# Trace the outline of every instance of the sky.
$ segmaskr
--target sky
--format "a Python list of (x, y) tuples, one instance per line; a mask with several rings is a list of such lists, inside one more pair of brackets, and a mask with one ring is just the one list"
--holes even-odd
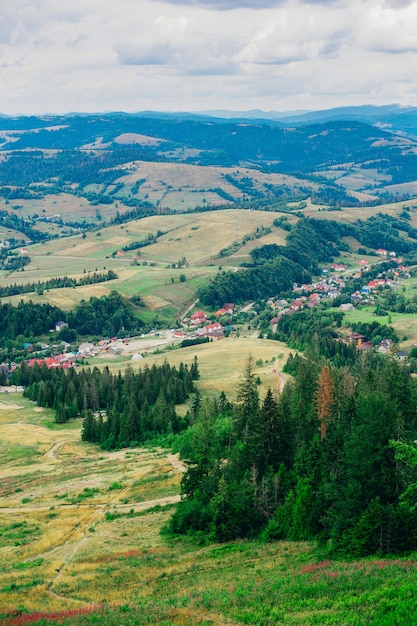
[(13, 115), (28, 114), (115, 111), (194, 111), (227, 109), (237, 111), (260, 109), (267, 111), (314, 110), (365, 104), (380, 105), (394, 103), (417, 106), (417, 0), (0, 0), (0, 113)]

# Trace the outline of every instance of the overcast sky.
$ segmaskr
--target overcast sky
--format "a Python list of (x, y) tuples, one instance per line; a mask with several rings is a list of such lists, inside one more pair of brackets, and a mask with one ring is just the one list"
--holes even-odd
[(16, 114), (122, 110), (195, 111), (213, 109), (249, 110), (255, 108), (278, 111), (327, 108), (346, 105), (398, 103), (417, 106), (417, 0), (47, 0), (0, 0), (0, 113)]

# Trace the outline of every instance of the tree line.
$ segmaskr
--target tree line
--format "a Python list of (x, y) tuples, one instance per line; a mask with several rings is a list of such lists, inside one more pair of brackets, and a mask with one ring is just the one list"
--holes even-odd
[(39, 281), (21, 284), (16, 284), (0, 287), (0, 297), (7, 297), (16, 295), (20, 295), (25, 293), (38, 292), (46, 290), (80, 286), (105, 282), (116, 279), (118, 276), (112, 269), (105, 273), (97, 272), (89, 273), (78, 279), (66, 276), (51, 278), (45, 281)]

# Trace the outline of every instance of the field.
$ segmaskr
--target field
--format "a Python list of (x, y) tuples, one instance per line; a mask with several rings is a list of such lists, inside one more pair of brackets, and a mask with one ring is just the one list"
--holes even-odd
[(255, 360), (255, 375), (260, 378), (259, 387), (260, 395), (264, 396), (269, 386), (274, 393), (279, 393), (286, 379), (286, 375), (282, 373), (282, 369), (287, 359), (290, 350), (285, 344), (275, 341), (264, 339), (259, 339), (255, 336), (239, 337), (231, 337), (221, 340), (179, 349), (170, 349), (169, 333), (161, 333), (160, 339), (152, 340), (152, 346), (147, 338), (135, 340), (123, 347), (123, 352), (115, 359), (110, 360), (107, 353), (88, 360), (89, 365), (103, 366), (107, 365), (112, 372), (117, 373), (119, 369), (124, 369), (131, 361), (132, 356), (138, 353), (145, 354), (144, 360), (134, 363), (134, 367), (154, 364), (161, 365), (165, 360), (172, 366), (178, 366), (182, 362), (190, 367), (196, 355), (201, 378), (198, 382), (198, 388), (204, 396), (218, 395), (222, 390), (229, 396), (231, 400), (235, 399), (241, 373), (249, 354)]
[(160, 535), (160, 528), (166, 523), (179, 496), (179, 484), (183, 467), (176, 457), (161, 449), (129, 449), (108, 453), (80, 442), (80, 426), (76, 423), (53, 429), (50, 411), (36, 407), (17, 393), (0, 396), (0, 469), (1, 475), (0, 544), (0, 620), (4, 625), (37, 624), (101, 624), (118, 626), (127, 624), (182, 625), (252, 625), (375, 624), (385, 626), (416, 623), (415, 581), (417, 562), (412, 555), (406, 559), (373, 559), (351, 562), (330, 560), (313, 545), (304, 543), (241, 541), (220, 545), (200, 545), (187, 539), (169, 540)]
[[(106, 205), (92, 206), (85, 198), (76, 196), (71, 194), (62, 193), (60, 194), (50, 194), (41, 199), (23, 199), (13, 200), (7, 205), (4, 199), (0, 199), (0, 210), (6, 210), (10, 211), (10, 207), (18, 207), (13, 210), (19, 217), (30, 218), (36, 215), (40, 218), (50, 218), (60, 217), (66, 221), (71, 222), (77, 222), (98, 223), (97, 215), (100, 214), (103, 219), (109, 219), (115, 215), (116, 209), (111, 205)], [(120, 207), (120, 212), (123, 212), (123, 207)], [(50, 226), (52, 222), (47, 222)]]
[[(95, 224), (99, 226), (101, 221), (108, 221), (115, 216), (118, 210), (122, 214), (130, 209), (117, 201), (129, 197), (144, 202), (148, 202), (157, 207), (166, 207), (174, 211), (183, 211), (206, 205), (232, 205), (234, 201), (243, 201), (248, 196), (239, 186), (239, 180), (244, 179), (260, 195), (267, 198), (271, 195), (270, 188), (291, 188), (297, 195), (297, 190), (308, 188), (316, 189), (317, 185), (289, 175), (274, 173), (264, 173), (256, 169), (242, 167), (236, 168), (192, 165), (181, 163), (170, 163), (141, 161), (137, 160), (120, 166), (120, 177), (110, 185), (93, 183), (83, 186), (84, 192), (109, 194), (113, 195), (113, 202), (109, 204), (92, 204), (84, 197), (67, 193), (47, 194), (41, 199), (18, 199), (8, 202), (0, 197), (0, 210), (12, 210), (25, 219), (29, 217), (50, 218), (61, 217), (66, 222)], [(136, 182), (140, 182), (139, 187), (135, 187)]]
[[(104, 272), (112, 268), (119, 276), (112, 282), (68, 289), (46, 291), (41, 297), (34, 293), (1, 300), (15, 302), (21, 299), (58, 304), (67, 311), (85, 298), (107, 294), (114, 289), (127, 296), (138, 294), (143, 298), (147, 310), (143, 317), (148, 322), (157, 310), (161, 319), (176, 319), (192, 301), (196, 292), (220, 267), (234, 269), (242, 262), (250, 260), (250, 252), (255, 248), (269, 243), (285, 244), (287, 232), (272, 225), (278, 213), (237, 209), (154, 216), (84, 234), (72, 235), (28, 247), (31, 263), (21, 271), (10, 272), (0, 271), (0, 286), (40, 281), (62, 275), (80, 278), (89, 272)], [(365, 219), (376, 212), (376, 208), (346, 209), (330, 212), (308, 202), (303, 214), (326, 219), (353, 221), (359, 218)], [(47, 213), (75, 210), (74, 202), (79, 209), (89, 215), (83, 199), (66, 194), (56, 204), (45, 202)], [(143, 240), (150, 234), (155, 235), (158, 231), (162, 233), (152, 245), (116, 254), (121, 248)], [(413, 207), (414, 200), (377, 207), (377, 211), (397, 214), (406, 206)], [(356, 254), (344, 253), (340, 259), (352, 267), (360, 261)], [(417, 227), (417, 212), (411, 208), (410, 215), (412, 223)], [(359, 244), (353, 240), (348, 242), (354, 251)], [(55, 224), (44, 223), (48, 229), (58, 228)], [(184, 274), (186, 281), (180, 283), (179, 274)], [(179, 267), (177, 263), (185, 258), (186, 264)], [(259, 232), (260, 228), (271, 229), (271, 232)], [(289, 216), (291, 222), (295, 217)]]
[[(286, 232), (272, 226), (276, 213), (236, 210), (230, 210), (166, 216), (154, 216), (131, 222), (125, 225), (108, 227), (96, 232), (90, 232), (84, 237), (79, 234), (29, 246), (30, 263), (23, 271), (0, 272), (0, 286), (5, 285), (42, 281), (52, 277), (66, 275), (79, 278), (89, 272), (114, 270), (119, 277), (114, 281), (81, 287), (46, 291), (40, 296), (34, 293), (5, 298), (1, 301), (16, 303), (22, 299), (37, 302), (50, 302), (68, 311), (83, 299), (105, 295), (114, 289), (127, 296), (138, 294), (143, 298), (150, 320), (157, 311), (162, 319), (176, 319), (195, 298), (196, 291), (218, 270), (218, 266), (226, 263), (232, 268), (243, 260), (249, 259), (249, 251), (256, 245), (273, 242), (284, 243)], [(133, 242), (142, 241), (150, 234), (155, 234), (159, 231), (164, 232), (154, 244), (113, 257), (114, 253)], [(259, 227), (272, 228), (272, 232), (243, 244), (242, 240), (245, 236), (254, 234)], [(220, 251), (234, 242), (241, 242), (233, 256), (219, 257)], [(186, 266), (178, 268), (177, 263), (186, 257)], [(185, 282), (179, 281), (180, 274), (185, 274)]]
[[(121, 176), (115, 183), (124, 183), (124, 188), (119, 192), (124, 195), (131, 190), (136, 181), (143, 181), (134, 197), (138, 199), (148, 201), (157, 206), (168, 207), (173, 210), (185, 210), (206, 204), (219, 205), (232, 204), (230, 197), (240, 201), (245, 199), (246, 194), (239, 186), (234, 184), (233, 180), (238, 181), (245, 179), (253, 188), (263, 195), (268, 196), (267, 188), (285, 186), (295, 190), (307, 185), (311, 188), (316, 186), (292, 176), (275, 173), (268, 174), (257, 170), (243, 167), (236, 168), (190, 165), (182, 163), (157, 163), (137, 161), (129, 164), (129, 174)], [(225, 199), (225, 194), (229, 195), (229, 200)], [(224, 177), (231, 176), (232, 180)]]
[(193, 358), (197, 355), (201, 379), (197, 384), (203, 394), (217, 394), (222, 390), (234, 400), (241, 373), (247, 359), (250, 353), (256, 364), (255, 373), (260, 379), (261, 383), (259, 387), (261, 395), (265, 393), (269, 385), (274, 392), (279, 392), (285, 380), (285, 376), (282, 372), (282, 368), (286, 361), (290, 351), (283, 343), (254, 337), (243, 338), (231, 337), (220, 341), (194, 346), (162, 354), (149, 355), (146, 359), (146, 363), (161, 365), (165, 359), (172, 365), (178, 366), (181, 361), (185, 364), (191, 365)]
[(334, 211), (328, 210), (322, 205), (314, 205), (309, 202), (303, 211), (304, 215), (311, 216), (320, 219), (326, 219), (344, 222), (354, 222), (359, 219), (364, 220), (368, 219), (377, 213), (381, 213), (396, 216), (406, 207), (410, 210), (411, 223), (415, 228), (417, 225), (417, 210), (416, 212), (417, 203), (416, 199), (412, 199), (399, 202), (383, 204), (373, 207), (344, 207), (340, 210)]

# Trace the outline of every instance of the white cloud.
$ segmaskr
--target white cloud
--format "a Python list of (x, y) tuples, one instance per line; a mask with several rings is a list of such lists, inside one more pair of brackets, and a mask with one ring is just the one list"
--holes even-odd
[(259, 0), (200, 0), (119, 0), (117, 4), (112, 0), (14, 0), (0, 7), (0, 81), (8, 87), (3, 93), (0, 108), (6, 113), (81, 110), (195, 110), (212, 108), (263, 109), (318, 108), (336, 105), (401, 101), (405, 104), (416, 104), (415, 66), (417, 47), (417, 2), (405, 0)]

